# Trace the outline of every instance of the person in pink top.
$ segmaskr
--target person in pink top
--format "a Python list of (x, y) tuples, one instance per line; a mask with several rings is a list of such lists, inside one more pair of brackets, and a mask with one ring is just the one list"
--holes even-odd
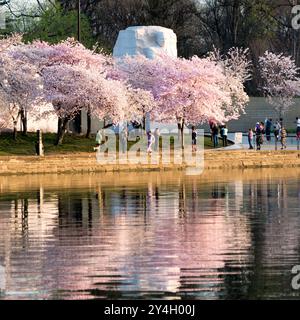
[(254, 134), (252, 129), (249, 129), (248, 133), (248, 137), (249, 149), (252, 150), (254, 149), (253, 144), (253, 140)]

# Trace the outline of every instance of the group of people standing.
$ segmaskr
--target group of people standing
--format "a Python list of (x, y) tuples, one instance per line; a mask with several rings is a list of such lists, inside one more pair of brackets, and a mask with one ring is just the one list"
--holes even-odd
[[(268, 118), (263, 122), (257, 122), (254, 130), (251, 127), (248, 132), (248, 141), (250, 150), (254, 150), (254, 143), (255, 141), (257, 150), (261, 150), (262, 145), (266, 142), (271, 143), (273, 133), (276, 143), (281, 142), (281, 149), (283, 150), (287, 148), (287, 131), (284, 125), (282, 118), (273, 122), (272, 118)], [(213, 121), (209, 121), (211, 137), (214, 148), (219, 148), (219, 137), (221, 137), (223, 143), (223, 147), (228, 147), (228, 129), (226, 125), (220, 125)], [(153, 134), (150, 129), (147, 133), (147, 152), (151, 155), (153, 146), (155, 151), (159, 151), (160, 130), (156, 128)], [(120, 133), (121, 148), (123, 153), (125, 153), (127, 148), (128, 134), (128, 129), (126, 128)], [(193, 125), (192, 130), (192, 147), (194, 153), (197, 149), (197, 130)], [(103, 138), (101, 130), (98, 130), (96, 137), (96, 148), (93, 150), (99, 150), (102, 143)], [(298, 116), (296, 119), (296, 137), (298, 142), (300, 143), (300, 120)]]
[[(255, 127), (255, 129), (249, 129), (248, 133), (248, 137), (249, 149), (254, 149), (254, 133), (256, 138), (255, 137), (256, 146), (257, 150), (261, 150), (261, 148), (265, 141), (267, 141), (267, 143), (271, 143), (272, 137), (272, 132), (274, 135), (275, 141), (277, 144), (280, 140), (281, 146), (281, 150), (287, 149), (287, 137), (288, 135), (282, 119), (277, 120), (274, 124), (272, 119), (267, 118), (264, 122), (258, 122)], [(300, 120), (297, 116), (296, 121), (297, 127), (296, 132), (297, 140), (300, 141)]]
[(219, 134), (221, 138), (222, 139), (223, 147), (227, 147), (228, 145), (228, 129), (226, 125), (219, 125), (215, 122), (214, 121), (210, 121), (209, 124), (210, 126), (211, 138), (215, 149), (219, 147)]

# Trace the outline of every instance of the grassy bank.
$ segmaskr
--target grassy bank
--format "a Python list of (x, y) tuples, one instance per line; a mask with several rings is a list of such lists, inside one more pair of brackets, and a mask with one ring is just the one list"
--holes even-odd
[[(61, 154), (65, 154), (83, 152), (92, 152), (95, 145), (95, 137), (88, 139), (84, 137), (80, 136), (70, 135), (66, 135), (63, 145), (59, 146), (54, 145), (56, 138), (56, 134), (43, 134), (43, 140), (45, 152), (46, 155)], [(8, 133), (0, 133), (0, 156), (23, 155), (36, 155), (35, 145), (37, 138), (35, 133), (30, 133), (26, 136), (19, 134), (16, 141), (13, 139), (12, 134)], [(210, 138), (205, 138), (205, 148), (210, 150), (213, 146)]]

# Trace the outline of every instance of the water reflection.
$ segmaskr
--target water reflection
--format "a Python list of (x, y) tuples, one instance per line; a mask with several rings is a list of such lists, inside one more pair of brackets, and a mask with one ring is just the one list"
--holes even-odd
[(34, 176), (27, 178), (0, 177), (0, 272), (1, 295), (4, 299), (25, 298), (44, 299), (107, 298), (238, 299), (255, 298), (299, 298), (299, 293), (290, 288), (292, 265), (300, 264), (300, 171), (265, 170), (225, 173), (221, 172), (207, 173), (200, 177), (187, 177), (180, 173), (116, 174), (81, 176)]

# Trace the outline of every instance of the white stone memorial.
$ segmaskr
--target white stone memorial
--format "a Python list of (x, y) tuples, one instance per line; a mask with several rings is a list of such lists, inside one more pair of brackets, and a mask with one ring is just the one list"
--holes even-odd
[[(166, 28), (158, 26), (136, 26), (134, 27), (128, 27), (127, 29), (120, 31), (116, 44), (113, 51), (113, 56), (116, 58), (121, 58), (127, 56), (132, 56), (143, 55), (149, 59), (155, 59), (158, 55), (163, 53), (175, 58), (178, 56), (177, 45), (177, 37), (173, 30)], [(151, 124), (148, 114), (146, 117), (146, 126), (145, 130), (147, 131), (151, 130)], [(157, 126), (157, 124), (153, 124), (155, 129)]]
[(177, 57), (177, 37), (173, 30), (166, 28), (158, 26), (137, 26), (135, 27), (130, 27), (125, 30), (120, 31), (116, 44), (113, 51), (113, 56), (116, 58), (121, 58), (127, 55), (132, 56), (138, 55), (140, 54), (145, 56), (150, 59), (154, 59), (157, 55), (161, 53), (165, 53), (172, 57)]

